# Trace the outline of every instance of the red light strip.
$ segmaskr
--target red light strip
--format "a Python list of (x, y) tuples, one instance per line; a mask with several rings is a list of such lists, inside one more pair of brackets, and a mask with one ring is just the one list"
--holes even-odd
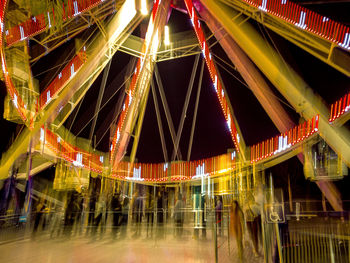
[(158, 10), (161, 0), (154, 0), (154, 3), (152, 11), (152, 21), (154, 22), (156, 14)]
[(318, 131), (319, 115), (317, 115), (310, 120), (309, 120), (291, 129), (285, 133), (281, 134), (278, 136), (269, 139), (265, 141), (252, 146), (251, 147), (251, 163), (257, 162), (272, 156), (288, 150), (292, 146), (296, 144), (305, 140)]
[(292, 24), (302, 29), (334, 43), (346, 49), (350, 50), (350, 27), (345, 26), (342, 24), (303, 7), (288, 0), (242, 0), (242, 1), (263, 11), (267, 13), (271, 14)]
[(132, 77), (128, 91), (126, 97), (124, 101), (123, 109), (119, 118), (118, 121), (114, 136), (112, 140), (111, 149), (110, 148), (111, 156), (111, 162), (117, 148), (117, 145), (119, 141), (120, 135), (122, 131), (124, 124), (125, 119), (127, 115), (130, 105), (135, 94), (136, 83), (141, 71), (141, 59), (139, 59), (137, 63), (135, 71)]
[[(0, 45), (1, 50), (0, 52), (2, 68), (3, 73), (7, 91), (14, 104), (15, 108), (16, 107), (20, 117), (25, 123), (27, 120), (27, 112), (26, 107), (21, 97), (15, 87), (9, 75), (5, 61), (5, 56), (3, 48), (3, 37), (4, 19), (5, 11), (7, 3), (7, 0), (3, 0), (1, 1), (0, 2), (0, 30), (1, 28)], [(32, 125), (32, 118), (30, 118), (30, 128)]]
[(342, 116), (348, 112), (349, 112), (350, 108), (350, 92), (349, 92), (337, 101), (331, 105), (331, 110), (329, 120), (330, 123), (334, 122), (334, 121)]
[(39, 104), (40, 110), (44, 109), (48, 103), (50, 101), (57, 95), (68, 82), (81, 67), (86, 61), (86, 53), (85, 46), (63, 69), (40, 95), (39, 100)]
[[(187, 181), (204, 176), (211, 176), (215, 175), (221, 171), (227, 171), (236, 167), (234, 165), (236, 158), (232, 158), (232, 153), (222, 155), (213, 157), (205, 159), (186, 162), (158, 163), (135, 163), (133, 167), (139, 170), (139, 177), (136, 178), (132, 177), (128, 177), (129, 175), (130, 163), (126, 162), (122, 162), (118, 164), (118, 169), (114, 171), (113, 177), (125, 180), (141, 180), (147, 182), (167, 182), (168, 178), (169, 168), (170, 170), (170, 180), (174, 182), (177, 181)], [(200, 166), (204, 167), (200, 174), (198, 174), (197, 168)], [(227, 166), (227, 164), (234, 164), (231, 166)]]
[[(41, 14), (32, 17), (18, 25), (13, 27), (5, 31), (7, 45), (10, 46), (29, 37), (33, 36), (55, 25), (56, 21), (55, 14), (55, 10), (53, 9), (45, 13)], [(66, 7), (64, 3), (62, 5), (62, 9), (63, 13), (62, 17), (65, 22), (68, 18), (72, 18), (78, 15), (91, 9), (99, 4), (104, 2), (104, 0), (68, 0)], [(60, 12), (56, 12), (57, 15)]]
[[(78, 154), (81, 154), (81, 161), (80, 166), (100, 174), (103, 172), (103, 161), (101, 161), (101, 156), (87, 152), (65, 141), (56, 134), (49, 130), (42, 127), (42, 132), (45, 134), (43, 140), (46, 146), (67, 162), (76, 163), (78, 158)], [(171, 180), (174, 181), (190, 180), (195, 174), (195, 168), (200, 164), (206, 164), (205, 167), (209, 167), (204, 172), (211, 174), (215, 173), (218, 169), (222, 169), (220, 162), (220, 156), (216, 156), (208, 159), (198, 161), (175, 163), (171, 164), (175, 172), (171, 172)], [(158, 164), (135, 164), (135, 167), (141, 167), (141, 174), (144, 174), (143, 178), (147, 181), (151, 181), (164, 182), (168, 180), (168, 168), (164, 169), (165, 163)], [(3, 69), (7, 88), (10, 96), (13, 100), (15, 94), (17, 97), (18, 108), (24, 121), (26, 120), (24, 104), (13, 84), (7, 72), (6, 63), (5, 63), (3, 50), (1, 48), (1, 56)], [(40, 97), (40, 106), (44, 107), (47, 102), (43, 96), (43, 94), (47, 94), (48, 89), (52, 87), (52, 95), (56, 94), (59, 90), (61, 86), (57, 84), (58, 80), (55, 85), (52, 82), (50, 85)], [(132, 79), (130, 91), (133, 92), (140, 69), (141, 61), (139, 61), (134, 75)], [(124, 162), (117, 168), (123, 168), (124, 172), (123, 176), (119, 176), (119, 171), (116, 177), (125, 179), (129, 171), (128, 166), (129, 164)], [(4, 16), (4, 12), (6, 5), (6, 1), (0, 1), (0, 21), (1, 27)], [(85, 52), (81, 52), (80, 56), (75, 57), (77, 60), (80, 59), (80, 67), (84, 61), (85, 57)], [(3, 39), (1, 35), (0, 40), (0, 44), (2, 48)], [(64, 67), (70, 69), (71, 63)], [(128, 99), (130, 96), (126, 98), (126, 105), (128, 105)], [(160, 0), (156, 2), (159, 6)], [(235, 162), (235, 157), (231, 161)], [(225, 160), (223, 163), (227, 163)]]
[[(45, 131), (45, 137), (44, 139), (42, 135), (41, 141), (45, 143), (45, 145), (53, 151), (59, 157), (66, 161), (74, 164), (84, 168), (101, 174), (103, 170), (103, 160), (100, 159), (101, 156), (96, 154), (85, 151), (61, 139), (58, 135), (47, 129)], [(44, 131), (44, 126), (41, 129), (41, 135)], [(81, 156), (81, 160), (78, 159), (79, 153)]]
[[(130, 167), (130, 163), (126, 162), (119, 163), (118, 168), (114, 173), (113, 177), (125, 180), (140, 180), (148, 182), (164, 182), (168, 181), (169, 168), (170, 172), (171, 181), (187, 181), (195, 178), (195, 176), (211, 176), (216, 174), (221, 171), (234, 168), (234, 165), (236, 158), (234, 153), (228, 153), (226, 154), (205, 159), (186, 162), (160, 163), (135, 163), (133, 167), (139, 170), (139, 178), (130, 177), (129, 171)], [(101, 155), (90, 153), (77, 147), (65, 141), (56, 134), (48, 129), (45, 130), (43, 125), (40, 132), (40, 140), (45, 146), (55, 153), (57, 157), (61, 158), (70, 163), (79, 167), (93, 171), (102, 175), (103, 169), (103, 158), (101, 161)], [(196, 168), (201, 165), (203, 169), (199, 174)]]
[[(123, 130), (124, 126), (124, 122), (129, 110), (133, 97), (135, 97), (135, 91), (137, 82), (140, 75), (142, 66), (143, 66), (144, 59), (142, 56), (138, 61), (128, 89), (126, 97), (124, 101), (123, 108), (123, 109), (120, 116), (118, 120), (117, 126), (111, 144), (110, 153), (110, 160), (112, 165), (116, 151), (118, 148), (119, 139)], [(152, 16), (152, 21), (154, 21), (156, 15), (160, 4), (161, 0), (156, 0), (154, 3), (151, 16)], [(141, 54), (144, 54), (146, 51), (147, 45), (146, 47), (146, 42), (144, 41)]]
[[(42, 31), (46, 23), (46, 19), (49, 21), (49, 27), (51, 26), (51, 22), (55, 23), (54, 14), (54, 9), (51, 14), (49, 11), (47, 14), (47, 19), (44, 14), (32, 17), (18, 26), (6, 31), (5, 33), (7, 41), (12, 44)], [(10, 96), (21, 118), (25, 124), (28, 120), (28, 116), (27, 105), (25, 105), (19, 93), (13, 83), (7, 69), (3, 47), (3, 34), (1, 34), (0, 40), (1, 50), (0, 54), (1, 58), (2, 68), (4, 75), (5, 82), (9, 96)], [(76, 10), (82, 12), (87, 10), (93, 7), (101, 2), (101, 0), (96, 1), (78, 0), (80, 1), (70, 1), (68, 4), (74, 5), (74, 2), (78, 3)], [(4, 23), (4, 19), (7, 2), (6, 0), (0, 2), (0, 24), (1, 30), (3, 33)], [(28, 126), (31, 130), (34, 126), (34, 114), (30, 114), (29, 119), (29, 124)], [(46, 102), (43, 96), (47, 96), (47, 92), (40, 95), (40, 107), (45, 106)], [(79, 69), (81, 65), (79, 58), (75, 58), (73, 62), (75, 67), (78, 66)], [(57, 90), (50, 90), (50, 95), (52, 96), (58, 92)], [(35, 110), (38, 110), (39, 105), (37, 105)], [(49, 89), (53, 89), (52, 85)], [(51, 21), (52, 17), (54, 19)], [(77, 71), (77, 68), (74, 70)]]
[(231, 137), (236, 148), (238, 152), (240, 151), (239, 144), (239, 136), (233, 117), (235, 116), (230, 111), (227, 101), (226, 95), (224, 93), (223, 86), (219, 77), (217, 73), (217, 70), (212, 57), (210, 53), (208, 44), (207, 42), (199, 20), (197, 14), (193, 5), (192, 0), (184, 0), (195, 31), (205, 59), (207, 67), (210, 73), (210, 76), (212, 81), (223, 112), (225, 118), (229, 127)]
[(44, 14), (40, 14), (32, 17), (18, 25), (11, 28), (5, 31), (7, 45), (10, 46), (14, 44), (31, 36), (33, 36), (41, 32), (46, 29), (46, 25), (45, 16)]

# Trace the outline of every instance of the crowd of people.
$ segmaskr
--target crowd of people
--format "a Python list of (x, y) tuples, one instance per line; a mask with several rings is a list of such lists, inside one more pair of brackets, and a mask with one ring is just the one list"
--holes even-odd
[[(43, 197), (35, 202), (32, 213), (34, 215), (33, 220), (32, 237), (35, 238), (39, 229), (50, 231), (50, 237), (67, 237), (85, 234), (85, 236), (95, 239), (98, 237), (102, 238), (109, 228), (113, 240), (118, 237), (122, 238), (126, 236), (127, 226), (133, 233), (132, 237), (137, 237), (141, 235), (143, 224), (146, 223), (147, 237), (152, 237), (154, 230), (154, 223), (161, 227), (163, 225), (166, 209), (164, 209), (164, 199), (160, 191), (155, 198), (149, 194), (145, 195), (141, 195), (137, 189), (130, 198), (126, 195), (120, 193), (108, 194), (94, 194), (84, 195), (77, 192), (70, 193), (67, 197), (64, 205), (59, 205), (47, 202)], [(158, 234), (163, 230), (159, 229)], [(185, 207), (181, 206), (181, 210)], [(182, 211), (176, 213), (184, 213)]]
[[(259, 194), (253, 193), (248, 194), (243, 203), (231, 198), (224, 198), (217, 195), (211, 202), (208, 196), (199, 195), (199, 199), (195, 201), (195, 195), (190, 199), (186, 200), (186, 196), (179, 191), (174, 194), (171, 207), (163, 192), (159, 191), (155, 194), (150, 192), (141, 192), (136, 189), (130, 197), (119, 192), (112, 194), (94, 194), (86, 195), (75, 192), (70, 194), (67, 198), (64, 206), (52, 205), (48, 206), (44, 199), (39, 199), (34, 209), (35, 215), (33, 222), (33, 238), (35, 238), (40, 224), (42, 229), (48, 230), (51, 238), (60, 237), (68, 238), (72, 236), (83, 235), (94, 240), (98, 238), (102, 239), (108, 231), (113, 240), (125, 238), (127, 234), (131, 238), (137, 238), (141, 236), (148, 238), (156, 237), (161, 238), (165, 236), (164, 225), (173, 230), (174, 238), (182, 238), (185, 227), (187, 234), (193, 230), (193, 238), (198, 238), (200, 228), (202, 232), (202, 238), (206, 238), (206, 229), (212, 229), (213, 223), (216, 224), (218, 238), (229, 235), (236, 245), (239, 258), (243, 262), (243, 251), (244, 243), (249, 241), (253, 252), (257, 257), (261, 256), (261, 214), (262, 207)], [(193, 211), (192, 203), (199, 203)], [(209, 223), (209, 212), (213, 221)]]

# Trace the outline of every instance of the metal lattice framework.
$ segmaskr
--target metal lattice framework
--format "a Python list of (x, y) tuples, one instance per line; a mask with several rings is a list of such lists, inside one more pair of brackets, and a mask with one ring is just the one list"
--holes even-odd
[[(282, 59), (276, 52), (255, 30), (247, 21), (252, 18), (349, 77), (350, 28), (287, 0), (206, 0), (184, 0), (188, 14), (193, 26), (193, 31), (174, 34), (172, 46), (160, 45), (171, 1), (156, 0), (153, 4), (145, 40), (130, 34), (141, 21), (146, 1), (123, 0), (119, 1), (79, 0), (62, 1), (62, 6), (52, 6), (44, 13), (34, 14), (17, 24), (12, 20), (6, 21), (7, 0), (1, 0), (0, 5), (0, 18), (2, 33), (0, 40), (2, 70), (11, 105), (27, 128), (22, 133), (2, 159), (0, 177), (6, 178), (14, 160), (33, 148), (39, 153), (61, 159), (74, 165), (105, 176), (125, 180), (135, 180), (147, 182), (173, 182), (198, 179), (201, 175), (218, 176), (229, 174), (238, 169), (251, 166), (264, 168), (264, 164), (274, 165), (301, 152), (303, 144), (311, 140), (318, 134), (333, 148), (346, 164), (350, 165), (350, 132), (341, 126), (348, 118), (350, 95), (346, 95), (329, 108), (311, 92), (306, 84)], [(235, 147), (234, 153), (196, 161), (186, 161), (169, 163), (162, 143), (166, 162), (155, 164), (134, 163), (139, 138), (149, 92), (153, 89), (152, 76), (155, 71), (158, 87), (161, 81), (157, 73), (156, 62), (202, 53)], [(89, 139), (83, 142), (69, 133), (62, 124), (72, 112), (97, 77), (106, 67), (108, 72), (111, 58), (118, 50), (139, 58), (131, 75), (123, 99), (121, 112), (117, 120), (109, 154), (92, 149), (91, 140), (96, 119)], [(201, 23), (206, 24), (227, 54), (281, 133), (280, 135), (250, 147), (246, 146), (213, 56)], [(8, 67), (7, 58), (17, 49), (27, 54), (23, 72), (29, 71), (24, 81), (31, 92), (35, 94), (35, 85), (31, 76), (29, 64), (35, 62), (64, 43), (68, 31), (71, 38), (88, 29), (91, 24), (96, 24), (98, 32), (78, 47), (76, 52), (40, 95), (24, 98), (16, 85), (17, 74), (12, 66)], [(254, 66), (255, 64), (305, 120), (302, 124), (294, 125), (279, 103), (267, 92), (268, 86)], [(38, 51), (36, 57), (28, 58), (28, 38), (45, 48), (45, 53)], [(123, 160), (130, 138), (134, 130), (134, 142), (129, 163)], [(177, 135), (172, 127), (171, 132), (176, 154), (181, 134), (181, 128)], [(103, 90), (98, 99), (100, 106)], [(170, 116), (166, 116), (171, 127)]]

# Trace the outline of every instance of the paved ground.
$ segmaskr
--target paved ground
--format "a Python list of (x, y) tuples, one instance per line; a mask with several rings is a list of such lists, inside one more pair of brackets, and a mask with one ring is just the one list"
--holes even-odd
[[(113, 240), (109, 230), (101, 237), (98, 235), (93, 239), (84, 235), (67, 238), (50, 238), (47, 233), (38, 234), (34, 240), (28, 236), (22, 240), (14, 242), (10, 242), (0, 245), (0, 262), (10, 262), (32, 263), (75, 262), (93, 263), (98, 262), (140, 262), (144, 263), (151, 262), (215, 262), (214, 242), (208, 230), (206, 240), (201, 237), (195, 238), (191, 229), (185, 230), (182, 238), (175, 238), (171, 229), (167, 229), (167, 234), (162, 237), (153, 237), (146, 238), (146, 232), (144, 231), (136, 238), (130, 230), (124, 239), (117, 238)], [(230, 255), (229, 254), (227, 236), (218, 237), (218, 254), (219, 262), (239, 262), (234, 240), (231, 240)], [(256, 258), (251, 251), (250, 246), (245, 243), (245, 262), (253, 263), (262, 262), (263, 258)]]

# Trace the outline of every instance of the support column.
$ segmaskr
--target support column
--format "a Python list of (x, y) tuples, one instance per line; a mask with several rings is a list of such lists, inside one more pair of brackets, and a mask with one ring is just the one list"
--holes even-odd
[[(97, 77), (96, 71), (101, 71), (111, 57), (107, 53), (115, 53), (119, 47), (111, 50), (111, 47), (118, 43), (119, 44), (123, 43), (129, 35), (131, 30), (141, 19), (141, 13), (136, 10), (134, 1), (130, 0), (127, 0), (106, 26), (106, 29), (111, 38), (107, 41), (101, 36), (99, 36), (92, 41), (87, 51), (88, 57), (86, 62), (70, 81), (62, 90), (55, 100), (54, 100), (49, 104), (36, 121), (34, 128), (30, 131), (27, 127), (18, 137), (7, 152), (2, 155), (0, 166), (0, 178), (2, 179), (8, 177), (8, 172), (14, 161), (22, 154), (26, 152), (30, 141), (39, 131), (42, 125), (53, 122), (60, 112), (61, 110), (79, 89), (87, 83), (91, 76)], [(32, 142), (34, 146), (37, 140)]]
[[(312, 91), (298, 74), (291, 69), (279, 55), (256, 31), (249, 23), (241, 23), (244, 18), (237, 16), (238, 12), (231, 8), (215, 1), (211, 0), (202, 0), (201, 2), (210, 14), (230, 37), (234, 40), (271, 82), (289, 102), (300, 115), (306, 119), (311, 118), (319, 113), (319, 133), (324, 139), (343, 159), (346, 164), (350, 167), (350, 132), (344, 128), (333, 127), (328, 123), (329, 111), (320, 98)], [(340, 200), (335, 187), (330, 181), (326, 183), (322, 183), (321, 190), (326, 196), (328, 200), (332, 200), (332, 206), (337, 211), (342, 208), (337, 204)], [(229, 54), (230, 47), (225, 51)], [(233, 21), (232, 17), (237, 17)]]
[(346, 164), (350, 167), (350, 133), (347, 129), (334, 127), (328, 123), (329, 111), (327, 107), (319, 96), (314, 93), (303, 80), (279, 55), (262, 37), (249, 23), (241, 23), (244, 18), (240, 16), (233, 20), (231, 19), (236, 16), (238, 12), (231, 8), (217, 1), (211, 0), (202, 0), (201, 2), (217, 20), (223, 28), (236, 42), (279, 91), (289, 102), (300, 115), (306, 119), (310, 119), (319, 113), (319, 133), (325, 140), (343, 159)]
[(206, 8), (198, 8), (199, 13), (205, 21), (210, 29), (233, 64), (237, 69), (257, 99), (280, 132), (283, 133), (295, 126), (295, 124), (284, 109), (265, 80), (261, 73), (254, 64), (244, 52), (223, 28), (216, 19)]
[(328, 200), (335, 211), (343, 211), (341, 197), (339, 192), (334, 184), (330, 181), (327, 181), (323, 180), (321, 181), (317, 181), (316, 183), (320, 189), (323, 194), (327, 199)]
[(29, 222), (30, 222), (29, 218), (31, 209), (32, 198), (31, 194), (32, 196), (33, 179), (31, 175), (32, 163), (32, 139), (29, 144), (28, 159), (27, 173), (26, 180), (26, 185), (25, 189), (26, 193), (23, 211), (23, 215), (26, 217), (26, 221)]

